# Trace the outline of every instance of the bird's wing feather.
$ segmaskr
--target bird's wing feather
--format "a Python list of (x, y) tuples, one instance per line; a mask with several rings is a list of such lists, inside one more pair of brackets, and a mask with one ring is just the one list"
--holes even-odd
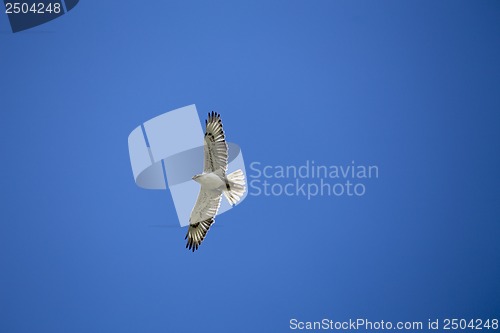
[(228, 159), (228, 147), (226, 142), (220, 114), (216, 113), (212, 111), (212, 112), (208, 114), (208, 118), (206, 121), (206, 129), (204, 141), (204, 172), (207, 173), (222, 169), (225, 173), (227, 169)]
[(192, 210), (190, 217), (190, 225), (207, 219), (213, 217), (217, 214), (218, 209), (220, 205), (221, 197), (222, 193), (217, 191), (207, 190), (201, 187), (198, 196), (197, 200)]
[(197, 250), (199, 246), (205, 237), (210, 227), (214, 222), (214, 217), (206, 220), (199, 222), (190, 225), (187, 233), (185, 238), (187, 241), (186, 248), (193, 251)]
[(220, 205), (222, 193), (201, 188), (196, 202), (191, 213), (189, 229), (186, 235), (187, 242), (186, 247), (193, 250), (196, 250), (205, 237), (210, 227), (214, 223), (214, 219)]

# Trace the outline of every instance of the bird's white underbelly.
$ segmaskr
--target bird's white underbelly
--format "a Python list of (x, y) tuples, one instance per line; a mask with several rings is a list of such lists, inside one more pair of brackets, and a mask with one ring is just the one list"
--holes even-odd
[(218, 189), (225, 185), (225, 181), (224, 181), (217, 175), (213, 173), (205, 173), (207, 174), (202, 174), (200, 178), (199, 179), (199, 183), (204, 187), (208, 189)]

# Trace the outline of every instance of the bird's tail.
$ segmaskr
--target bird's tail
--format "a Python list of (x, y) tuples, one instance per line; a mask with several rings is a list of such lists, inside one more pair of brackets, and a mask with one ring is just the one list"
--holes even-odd
[(227, 189), (223, 191), (224, 194), (229, 203), (234, 206), (238, 202), (239, 202), (241, 198), (244, 194), (246, 189), (246, 185), (245, 176), (242, 170), (240, 168), (234, 172), (228, 175), (227, 176)]

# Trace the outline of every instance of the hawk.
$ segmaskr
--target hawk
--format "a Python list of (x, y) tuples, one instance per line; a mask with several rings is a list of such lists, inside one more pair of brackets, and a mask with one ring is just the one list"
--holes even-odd
[(194, 252), (202, 242), (214, 221), (221, 202), (221, 198), (223, 194), (233, 207), (244, 195), (246, 186), (245, 177), (241, 169), (227, 175), (226, 174), (228, 163), (228, 147), (226, 142), (220, 114), (212, 111), (208, 116), (206, 122), (206, 129), (204, 139), (204, 168), (203, 173), (193, 176), (192, 179), (201, 185), (199, 195), (190, 215), (189, 228), (185, 238), (187, 241), (186, 247)]

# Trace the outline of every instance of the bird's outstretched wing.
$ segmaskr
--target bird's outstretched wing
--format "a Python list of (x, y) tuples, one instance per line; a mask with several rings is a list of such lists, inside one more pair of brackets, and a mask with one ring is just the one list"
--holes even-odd
[(221, 119), (220, 114), (212, 111), (212, 112), (208, 114), (208, 118), (206, 121), (206, 130), (204, 140), (204, 172), (207, 173), (213, 172), (221, 169), (225, 172), (227, 170), (228, 158), (228, 147), (226, 142)]
[(199, 246), (205, 237), (210, 227), (214, 222), (214, 217), (206, 220), (192, 224), (189, 227), (188, 233), (187, 233), (185, 238), (187, 241), (186, 248), (193, 251), (197, 250)]
[(210, 227), (214, 223), (214, 219), (220, 205), (222, 193), (219, 193), (215, 191), (205, 190), (201, 188), (196, 202), (191, 213), (189, 228), (185, 238), (187, 241), (186, 248), (192, 249), (193, 253), (196, 250), (204, 239)]

